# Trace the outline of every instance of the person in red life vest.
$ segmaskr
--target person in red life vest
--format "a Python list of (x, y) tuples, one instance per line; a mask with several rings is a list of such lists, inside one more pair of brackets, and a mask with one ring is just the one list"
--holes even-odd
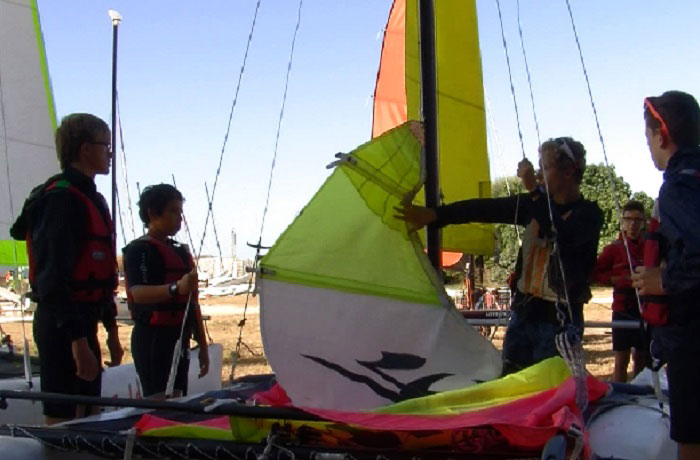
[[(38, 304), (33, 323), (34, 340), (37, 345), (40, 363), (41, 391), (77, 395), (101, 396), (101, 352), (97, 337), (98, 324), (101, 320), (108, 332), (107, 344), (111, 357), (110, 365), (119, 365), (123, 355), (117, 332), (114, 296), (117, 285), (117, 265), (114, 247), (113, 226), (104, 197), (96, 190), (95, 175), (109, 173), (111, 156), (110, 130), (104, 121), (90, 114), (78, 113), (63, 118), (55, 136), (57, 153), (62, 172), (34, 189), (25, 202), (21, 214), (11, 229), (12, 238), (27, 241), (30, 285)], [(45, 402), (42, 407), (48, 424), (83, 416), (96, 408)]]
[(668, 91), (657, 97), (645, 98), (644, 105), (645, 133), (653, 162), (659, 170), (664, 171), (663, 180), (657, 200), (659, 221), (658, 236), (659, 266), (640, 266), (632, 276), (633, 284), (643, 296), (665, 296), (663, 303), (655, 302), (659, 306), (665, 304), (665, 323), (653, 328), (652, 334), (654, 355), (660, 350), (660, 358), (667, 363), (671, 420), (671, 438), (679, 443), (679, 460), (700, 459), (700, 425), (697, 421), (697, 415), (700, 411), (700, 398), (697, 391), (700, 386), (700, 145), (700, 107), (693, 96), (679, 91)]
[[(538, 180), (532, 164), (527, 160), (520, 161), (518, 174), (529, 193), (502, 198), (471, 199), (431, 208), (406, 204), (396, 208), (396, 218), (406, 221), (413, 230), (432, 223), (439, 227), (447, 225), (476, 222), (491, 223), (514, 223), (524, 226), (522, 247), (519, 249), (510, 319), (503, 345), (504, 373), (514, 372), (559, 354), (556, 345), (556, 334), (562, 329), (560, 324), (571, 325), (581, 336), (583, 332), (583, 305), (591, 299), (589, 283), (596, 258), (600, 231), (603, 221), (602, 212), (596, 203), (586, 200), (579, 191), (585, 168), (585, 147), (568, 136), (547, 140), (540, 147), (541, 176), (548, 186), (550, 196)], [(562, 263), (554, 252), (555, 238), (558, 246)], [(570, 303), (570, 309), (566, 305), (566, 298)], [(564, 316), (561, 322), (558, 313)]]
[(175, 345), (179, 338), (184, 323), (182, 354), (176, 376), (174, 396), (185, 395), (187, 391), (187, 375), (189, 367), (189, 342), (193, 335), (199, 346), (200, 378), (207, 373), (209, 365), (208, 345), (198, 302), (198, 279), (196, 267), (187, 245), (178, 243), (172, 238), (181, 228), (184, 197), (176, 188), (166, 183), (145, 187), (139, 199), (139, 216), (147, 228), (147, 234), (129, 243), (123, 250), (129, 309), (135, 322), (131, 339), (132, 355), (145, 397), (164, 398)]
[[(593, 281), (599, 283), (613, 287), (612, 321), (624, 320), (641, 320), (636, 292), (632, 286), (630, 266), (622, 232), (616, 241), (606, 246), (598, 257), (593, 273)], [(633, 372), (635, 376), (642, 371), (647, 361), (647, 353), (642, 332), (638, 329), (625, 329), (613, 327), (612, 333), (613, 349), (615, 357), (615, 365), (613, 375), (613, 382), (627, 382), (627, 369), (629, 364), (631, 351), (634, 358)], [(642, 233), (646, 222), (644, 206), (640, 201), (630, 201), (622, 207), (622, 230), (626, 239), (632, 266), (634, 268), (642, 264), (644, 244)]]

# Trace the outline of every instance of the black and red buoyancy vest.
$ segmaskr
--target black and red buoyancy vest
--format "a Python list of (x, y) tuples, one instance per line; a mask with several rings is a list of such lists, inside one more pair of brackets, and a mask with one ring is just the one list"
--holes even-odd
[[(135, 302), (131, 293), (129, 284), (127, 279), (127, 302), (133, 319), (144, 321), (151, 326), (181, 326), (184, 316), (189, 295), (179, 295), (179, 294), (164, 302), (153, 304), (139, 304)], [(162, 260), (164, 269), (164, 284), (175, 283), (192, 270), (194, 263), (188, 252), (186, 256), (177, 253), (175, 247), (149, 237), (139, 240), (147, 242), (156, 248)], [(197, 292), (192, 292), (192, 296), (197, 296)], [(192, 301), (196, 301), (196, 297)]]
[[(92, 200), (77, 188), (64, 179), (59, 179), (46, 186), (45, 192), (57, 189), (65, 189), (80, 201), (86, 211), (86, 218), (84, 239), (80, 242), (76, 256), (76, 263), (70, 278), (71, 299), (77, 303), (96, 303), (107, 299), (111, 299), (118, 285), (117, 268), (112, 230), (113, 226), (110, 216), (101, 212)], [(32, 254), (31, 230), (26, 237), (29, 262), (29, 279), (33, 286), (35, 279), (36, 263)]]
[[(644, 248), (644, 267), (660, 267), (662, 259), (660, 241), (661, 243), (660, 222), (660, 211), (656, 200), (649, 223), (648, 234)], [(641, 316), (647, 323), (653, 326), (664, 326), (668, 321), (669, 312), (666, 300), (666, 296), (660, 295), (646, 295), (642, 300), (642, 309)], [(680, 174), (693, 177), (700, 180), (700, 171), (690, 168), (679, 170)]]
[[(664, 295), (646, 295), (642, 297), (641, 309), (641, 316), (649, 325), (656, 326), (661, 326), (667, 323), (668, 317), (668, 309)], [(659, 267), (661, 263), (660, 244), (661, 235), (659, 229), (660, 223), (657, 216), (654, 212), (649, 221), (648, 232), (644, 246), (643, 266), (648, 267)]]

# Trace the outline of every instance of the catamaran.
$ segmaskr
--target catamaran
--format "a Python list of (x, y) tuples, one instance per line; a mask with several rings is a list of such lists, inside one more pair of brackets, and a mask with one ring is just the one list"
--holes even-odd
[[(63, 452), (51, 454), (67, 459), (76, 449), (94, 456), (206, 458), (454, 458), (561, 458), (569, 457), (674, 458), (674, 444), (668, 439), (667, 406), (659, 409), (656, 398), (643, 386), (635, 386), (636, 396), (587, 375), (574, 375), (563, 359), (553, 358), (502, 379), (500, 355), (490, 342), (466, 325), (453, 305), (423, 249), (422, 239), (393, 217), (393, 207), (408, 200), (421, 202), (428, 161), (420, 122), (425, 122), (426, 132), (438, 132), (440, 189), (446, 201), (490, 196), (483, 95), (474, 1), (418, 0), (395, 0), (386, 30), (376, 94), (373, 139), (349, 153), (337, 155), (329, 178), (260, 262), (256, 278), (261, 297), (261, 329), (266, 353), (276, 376), (242, 379), (225, 391), (200, 395), (189, 401), (78, 400), (130, 408), (49, 428), (7, 425), (1, 433), (32, 439), (17, 445), (2, 437), (2, 445), (23, 449), (23, 458), (50, 456), (40, 443)], [(493, 233), (489, 226), (473, 225), (445, 230), (442, 248), (478, 254), (492, 251)], [(622, 421), (634, 416), (644, 439), (633, 439)], [(435, 95), (436, 114), (427, 115), (425, 92)], [(432, 70), (426, 42), (435, 40)], [(31, 395), (0, 392), (0, 398), (25, 398)], [(435, 71), (435, 88), (428, 90), (429, 71)], [(470, 167), (470, 181), (456, 173), (464, 167)], [(587, 413), (581, 405), (581, 395), (590, 405)], [(249, 405), (251, 400), (268, 407)]]

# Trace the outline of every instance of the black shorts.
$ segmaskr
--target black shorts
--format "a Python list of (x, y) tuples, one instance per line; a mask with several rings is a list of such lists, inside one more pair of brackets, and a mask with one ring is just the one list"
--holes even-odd
[(681, 326), (668, 326), (654, 329), (654, 340), (661, 343), (664, 357), (667, 361), (667, 374), (669, 386), (669, 394), (671, 418), (671, 438), (675, 441), (681, 443), (700, 443), (700, 425), (697, 421), (697, 415), (700, 411), (700, 365), (698, 361), (700, 354), (700, 320), (695, 320)]
[[(40, 387), (42, 392), (49, 392), (73, 395), (96, 396), (101, 396), (101, 371), (93, 382), (88, 382), (77, 377), (76, 373), (77, 369), (72, 354), (72, 342), (65, 329), (57, 327), (57, 321), (53, 314), (38, 306), (33, 322), (34, 341), (37, 345), (39, 354), (41, 382)], [(43, 402), (43, 414), (49, 417), (71, 419), (76, 416), (76, 404)], [(87, 337), (88, 345), (96, 356), (98, 364), (102, 363), (99, 343), (97, 337), (97, 324), (95, 320)]]
[[(637, 350), (646, 350), (645, 342), (642, 330), (639, 328), (633, 329), (612, 328), (612, 335), (613, 351), (630, 351), (631, 347)], [(612, 321), (631, 320), (640, 321), (640, 315), (638, 310), (631, 310), (623, 312), (612, 311)]]
[[(143, 397), (165, 392), (172, 362), (174, 347), (180, 335), (180, 327), (169, 327), (165, 326), (159, 327), (146, 325), (137, 320), (132, 331), (131, 342), (132, 355), (142, 388)], [(189, 334), (183, 342), (183, 355), (180, 360), (175, 380), (174, 388), (181, 391), (183, 396), (187, 394), (187, 380), (189, 368)]]

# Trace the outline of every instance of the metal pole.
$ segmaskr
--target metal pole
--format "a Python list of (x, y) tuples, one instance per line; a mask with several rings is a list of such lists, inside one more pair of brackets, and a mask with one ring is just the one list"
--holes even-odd
[(112, 118), (111, 120), (112, 134), (111, 144), (112, 148), (112, 169), (111, 173), (112, 177), (112, 219), (114, 240), (116, 244), (117, 201), (117, 174), (116, 172), (117, 164), (116, 152), (117, 120), (116, 106), (117, 102), (117, 56), (118, 28), (122, 18), (120, 14), (115, 10), (109, 9), (108, 14), (112, 22), (113, 30), (112, 53), (112, 82), (111, 105), (111, 111)]
[[(426, 207), (435, 208), (439, 205), (440, 192), (438, 170), (437, 93), (435, 47), (434, 0), (420, 0), (419, 9), (421, 70), (422, 106), (425, 135), (424, 156), (423, 154), (426, 177), (424, 186)], [(433, 266), (440, 274), (441, 260), (441, 236), (439, 228), (433, 224), (427, 226), (427, 255)]]

